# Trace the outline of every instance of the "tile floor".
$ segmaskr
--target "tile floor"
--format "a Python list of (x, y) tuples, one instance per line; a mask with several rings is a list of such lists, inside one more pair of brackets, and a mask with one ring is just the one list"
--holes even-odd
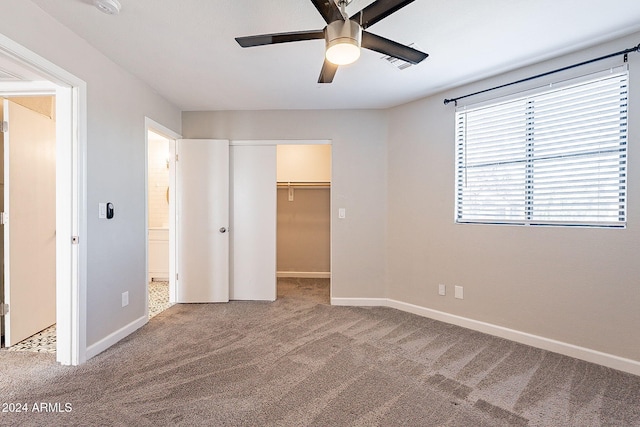
[[(8, 351), (25, 351), (45, 353), (55, 353), (56, 349), (56, 324), (42, 331), (5, 350)], [(172, 305), (169, 300), (169, 286), (168, 282), (154, 281), (149, 284), (149, 320)]]

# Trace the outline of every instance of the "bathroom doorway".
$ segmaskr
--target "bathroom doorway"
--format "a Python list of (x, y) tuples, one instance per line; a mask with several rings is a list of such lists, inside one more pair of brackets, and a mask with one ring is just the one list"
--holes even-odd
[(170, 246), (169, 241), (170, 225), (170, 189), (171, 144), (174, 140), (148, 128), (147, 141), (147, 226), (148, 244), (147, 248), (148, 260), (147, 277), (148, 315), (150, 319), (170, 307), (170, 285), (169, 281), (170, 263)]

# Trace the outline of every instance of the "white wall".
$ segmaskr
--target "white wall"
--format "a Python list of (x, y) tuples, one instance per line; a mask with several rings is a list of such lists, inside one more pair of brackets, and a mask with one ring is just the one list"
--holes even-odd
[(330, 219), (331, 211), (330, 201), (331, 189), (326, 187), (300, 187), (294, 188), (293, 200), (289, 200), (289, 189), (286, 187), (277, 189), (277, 272), (327, 273), (319, 277), (325, 277), (330, 271)]
[[(447, 313), (497, 325), (634, 360), (640, 361), (640, 261), (640, 137), (640, 116), (636, 110), (640, 107), (640, 53), (629, 54), (631, 87), (629, 137), (628, 227), (624, 230), (602, 229), (469, 225), (454, 225), (454, 105), (443, 106), (443, 99), (461, 95), (635, 46), (640, 38), (640, 33), (617, 41), (392, 109), (389, 113), (388, 172), (389, 180), (388, 199), (389, 259), (388, 292), (390, 298)], [(453, 299), (453, 285), (464, 285), (464, 300)], [(447, 284), (447, 296), (437, 296), (438, 283)]]
[[(80, 236), (81, 244), (87, 244), (87, 346), (91, 345), (144, 316), (146, 284), (145, 271), (145, 127), (144, 116), (148, 117), (179, 133), (181, 129), (180, 111), (157, 94), (152, 89), (112, 62), (76, 35), (29, 1), (2, 1), (0, 5), (0, 32), (81, 79), (87, 83), (88, 124), (87, 159), (87, 185), (88, 235)], [(115, 216), (113, 220), (98, 219), (97, 211), (98, 203), (109, 201), (115, 205)], [(128, 290), (130, 305), (121, 309), (121, 294)]]
[[(241, 111), (219, 112), (183, 112), (183, 134), (185, 138), (221, 138), (234, 140), (259, 139), (332, 139), (332, 229), (333, 239), (331, 268), (332, 272), (332, 296), (337, 297), (355, 297), (365, 295), (376, 297), (383, 297), (386, 272), (386, 149), (387, 121), (385, 111), (332, 111)], [(337, 220), (337, 207), (345, 207), (347, 211), (346, 219)]]
[(304, 145), (287, 144), (277, 146), (277, 176), (276, 178), (279, 183), (294, 182), (331, 182), (331, 145), (312, 144)]

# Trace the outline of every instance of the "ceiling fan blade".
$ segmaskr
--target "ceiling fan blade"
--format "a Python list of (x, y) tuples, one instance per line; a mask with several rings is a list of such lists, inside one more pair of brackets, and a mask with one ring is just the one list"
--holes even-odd
[(325, 59), (318, 79), (318, 83), (331, 83), (339, 66), (332, 63)]
[(406, 61), (412, 64), (416, 64), (428, 57), (428, 54), (422, 52), (407, 46), (400, 44), (396, 42), (365, 31), (362, 31), (362, 41), (361, 46), (368, 49)]
[(350, 19), (361, 24), (362, 28), (365, 29), (397, 11), (407, 5), (413, 2), (415, 0), (377, 0), (372, 3), (360, 11), (353, 15)]
[(324, 30), (319, 30), (317, 31), (304, 31), (294, 32), (278, 33), (240, 37), (236, 37), (235, 40), (243, 47), (248, 47), (273, 44), (292, 42), (325, 38)]
[(311, 1), (320, 13), (324, 19), (327, 24), (331, 23), (338, 20), (343, 20), (344, 18), (339, 8), (334, 0), (311, 0)]

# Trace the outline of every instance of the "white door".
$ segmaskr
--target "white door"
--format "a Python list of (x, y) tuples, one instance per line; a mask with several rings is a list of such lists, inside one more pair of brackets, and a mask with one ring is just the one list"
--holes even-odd
[(176, 141), (176, 198), (177, 288), (176, 303), (188, 303), (227, 302), (229, 298), (229, 143), (225, 140), (204, 140), (187, 139)]
[(276, 299), (276, 242), (277, 208), (276, 157), (276, 145), (237, 145), (231, 147), (232, 189), (232, 222), (231, 226), (232, 256), (231, 293), (230, 298), (234, 300), (267, 300), (272, 301)]
[(9, 347), (54, 324), (56, 320), (56, 175), (55, 167), (56, 153), (56, 137), (55, 120), (5, 99), (3, 103), (4, 121), (8, 121), (8, 132), (4, 132), (4, 210), (8, 219), (4, 226), (4, 282), (5, 303), (9, 304), (9, 311), (5, 318), (5, 345)]

